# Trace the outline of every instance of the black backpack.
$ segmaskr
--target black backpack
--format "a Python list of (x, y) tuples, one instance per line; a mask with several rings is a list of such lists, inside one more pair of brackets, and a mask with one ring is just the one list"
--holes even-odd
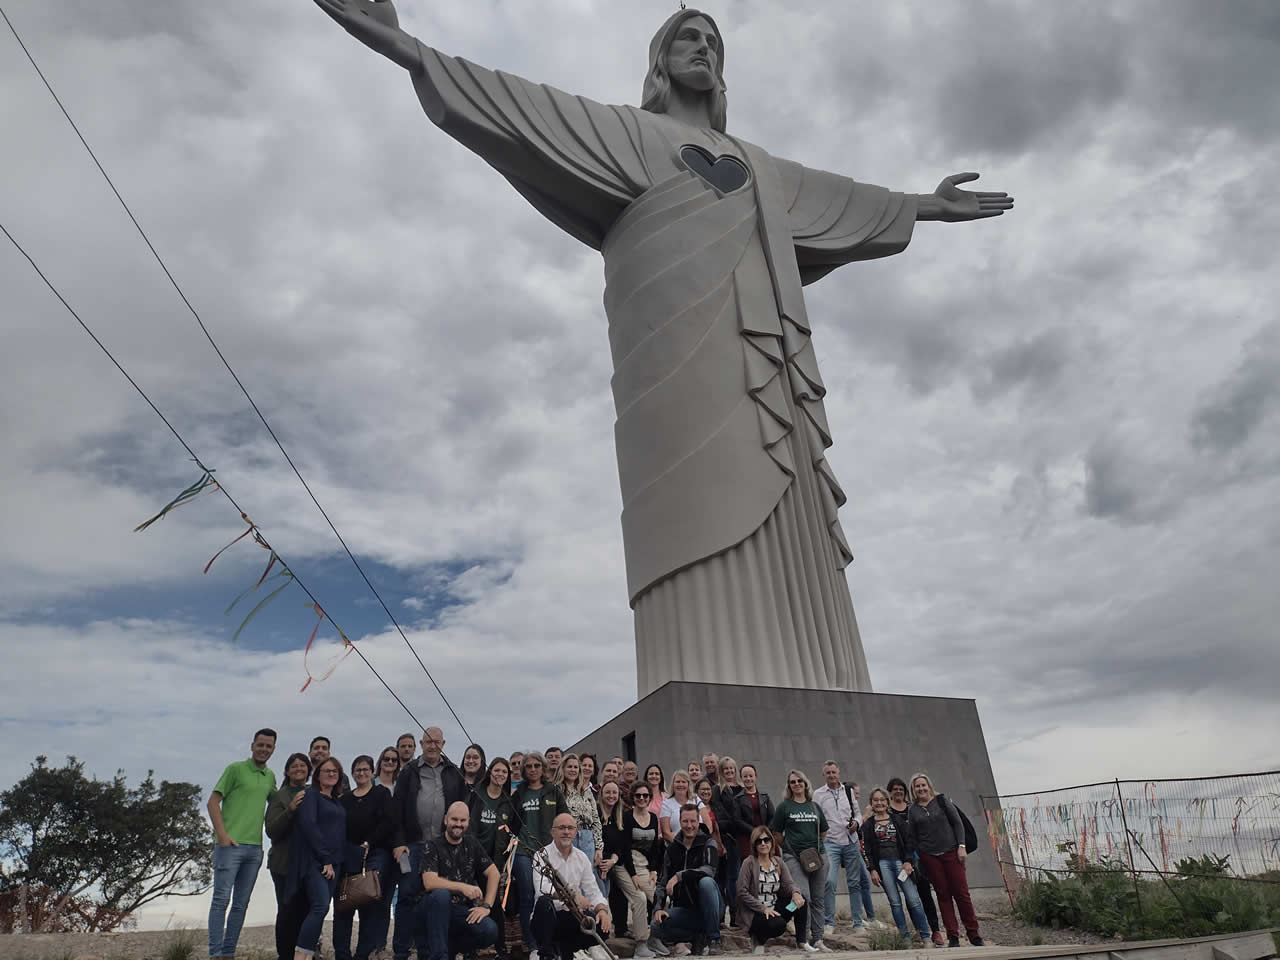
[(979, 845), (976, 832), (971, 822), (961, 808), (942, 794), (937, 795), (943, 804), (950, 805), (958, 815), (962, 823), (964, 831), (964, 845), (967, 853), (972, 855)]

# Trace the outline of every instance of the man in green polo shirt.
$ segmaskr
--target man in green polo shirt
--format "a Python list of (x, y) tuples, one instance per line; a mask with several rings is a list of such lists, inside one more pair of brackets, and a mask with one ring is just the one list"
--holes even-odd
[(275, 775), (265, 766), (275, 748), (276, 732), (268, 727), (257, 731), (252, 739), (250, 759), (229, 764), (213, 789), (207, 807), (216, 838), (213, 854), (214, 879), (209, 917), (209, 957), (233, 958), (249, 901), (263, 859), (262, 842), (264, 815), (268, 798), (275, 788)]

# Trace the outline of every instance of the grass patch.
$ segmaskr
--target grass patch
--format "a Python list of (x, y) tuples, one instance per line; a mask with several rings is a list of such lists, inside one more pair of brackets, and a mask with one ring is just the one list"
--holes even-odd
[(165, 943), (160, 953), (160, 960), (196, 960), (198, 947), (196, 934), (192, 931), (187, 929), (179, 929), (172, 934)]
[(897, 930), (875, 930), (870, 932), (868, 939), (868, 949), (873, 951), (882, 950), (908, 950), (912, 948), (911, 941)]
[(1199, 937), (1280, 926), (1280, 885), (1248, 882), (1230, 876), (1225, 859), (1184, 860), (1178, 863), (1178, 874), (1162, 879), (1133, 881), (1119, 861), (1084, 862), (1074, 856), (1069, 859), (1069, 874), (1045, 874), (1025, 886), (1014, 907), (1014, 916), (1028, 924), (1056, 928), (1071, 927), (1125, 940)]

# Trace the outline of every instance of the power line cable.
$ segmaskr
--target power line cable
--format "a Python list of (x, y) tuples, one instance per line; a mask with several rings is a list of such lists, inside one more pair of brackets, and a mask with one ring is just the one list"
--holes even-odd
[[(98, 337), (50, 280), (32, 257), (1, 222), (0, 230), (31, 266), (37, 275), (165, 425), (201, 469), (207, 470), (200, 458), (171, 422)], [(329, 620), (351, 647), (419, 728), (423, 727), (421, 723), (400, 697), (390, 686), (355, 643), (346, 638), (346, 634), (300, 578), (291, 564), (277, 552), (282, 562), (292, 575), (294, 581), (305, 593), (325, 619)], [(220, 480), (217, 485), (221, 492), (242, 517), (247, 515)]]
[(347, 555), (422, 669), (467, 739), (471, 738), (459, 716), (408, 638), (404, 631), (323, 507), (257, 404), (216, 343), (199, 314), (178, 283), (49, 82), (1, 6), (0, 13), (39, 77), (105, 180), (179, 297), (193, 317), (213, 349), (242, 392), (313, 502), (339, 541)]

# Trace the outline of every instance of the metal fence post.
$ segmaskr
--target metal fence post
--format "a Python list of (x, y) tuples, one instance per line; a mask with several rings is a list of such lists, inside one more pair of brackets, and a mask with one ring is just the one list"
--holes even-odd
[(1118, 777), (1114, 782), (1122, 818), (1122, 824), (1125, 831), (1125, 840), (1130, 869), (1133, 880), (1137, 912), (1139, 921), (1145, 933), (1145, 922), (1142, 909), (1139, 880), (1133, 855), (1129, 829), (1127, 823), (1127, 817), (1124, 799)]

